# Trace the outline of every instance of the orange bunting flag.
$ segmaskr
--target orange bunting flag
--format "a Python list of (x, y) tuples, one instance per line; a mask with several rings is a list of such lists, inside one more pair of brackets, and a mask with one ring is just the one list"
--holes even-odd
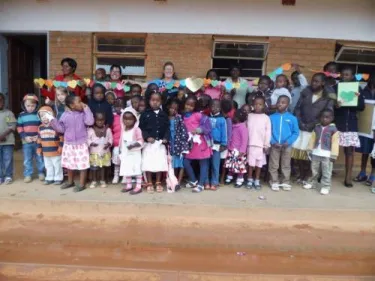
[(292, 67), (292, 64), (290, 63), (286, 63), (282, 64), (281, 68), (285, 71), (289, 71)]

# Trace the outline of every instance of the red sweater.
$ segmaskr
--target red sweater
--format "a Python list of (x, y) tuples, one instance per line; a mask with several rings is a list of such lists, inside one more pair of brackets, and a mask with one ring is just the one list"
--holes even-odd
[[(69, 88), (68, 86), (68, 90), (72, 92), (77, 96), (81, 97), (81, 100), (84, 100), (86, 93), (85, 89), (77, 85), (75, 89)], [(55, 100), (55, 87), (52, 87), (50, 90), (42, 88), (40, 89), (41, 91), (42, 96), (47, 97), (51, 100)], [(54, 80), (63, 82), (63, 81), (67, 82), (64, 75), (57, 75)], [(73, 75), (73, 79), (71, 80), (82, 80), (78, 75), (74, 74)]]

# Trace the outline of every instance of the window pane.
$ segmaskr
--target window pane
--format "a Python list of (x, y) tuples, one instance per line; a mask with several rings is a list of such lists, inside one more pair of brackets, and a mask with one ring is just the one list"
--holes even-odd
[(110, 38), (98, 37), (97, 40), (97, 47), (99, 52), (144, 52), (145, 50), (145, 38)]
[(375, 65), (375, 49), (373, 50), (369, 50), (351, 49), (345, 49), (343, 51), (338, 59), (338, 61), (346, 61), (356, 63), (362, 63), (360, 62), (367, 63), (374, 63)]
[(265, 57), (266, 53), (266, 48), (265, 44), (249, 43), (215, 43), (214, 57), (215, 56), (236, 57), (243, 58), (250, 57), (263, 59)]
[(141, 75), (145, 74), (145, 59), (135, 58), (102, 58), (98, 57), (97, 60), (96, 68), (103, 68), (106, 70), (107, 74), (109, 74), (111, 65), (116, 64), (120, 65), (122, 69), (122, 74), (125, 75)]

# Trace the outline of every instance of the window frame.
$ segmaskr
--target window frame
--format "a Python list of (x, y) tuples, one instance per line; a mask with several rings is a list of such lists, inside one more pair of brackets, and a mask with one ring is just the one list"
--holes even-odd
[(98, 58), (127, 58), (144, 59), (144, 74), (131, 73), (121, 74), (125, 76), (130, 76), (146, 78), (147, 74), (147, 69), (146, 65), (147, 55), (145, 51), (143, 52), (108, 52), (98, 51), (98, 38), (120, 38), (118, 39), (126, 38), (145, 38), (145, 44), (144, 46), (146, 51), (147, 39), (147, 33), (105, 33), (99, 32), (101, 33), (93, 33), (93, 62), (92, 60), (93, 66), (93, 76), (96, 69)]
[(340, 50), (337, 53), (335, 57), (335, 61), (336, 63), (347, 64), (362, 65), (366, 65), (375, 66), (375, 62), (371, 63), (367, 62), (349, 61), (343, 61), (339, 60), (340, 56), (342, 55), (343, 51), (348, 50), (371, 50), (375, 52), (375, 45), (373, 48), (366, 46), (351, 45), (347, 45), (341, 44)]

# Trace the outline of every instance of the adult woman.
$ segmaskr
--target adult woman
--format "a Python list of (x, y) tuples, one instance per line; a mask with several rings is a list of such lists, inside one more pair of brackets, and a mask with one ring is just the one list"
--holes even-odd
[[(74, 59), (70, 58), (64, 58), (61, 62), (62, 71), (63, 75), (57, 75), (54, 80), (64, 82), (68, 82), (72, 80), (76, 80), (77, 81), (82, 79), (79, 76), (75, 74), (75, 72), (77, 68), (77, 63)], [(67, 88), (70, 93), (80, 97), (82, 101), (83, 100), (85, 96), (85, 86), (84, 82), (81, 82), (81, 86), (77, 84), (75, 88), (73, 88), (67, 87)], [(49, 90), (41, 88), (41, 93), (42, 95), (50, 100), (54, 100), (55, 98), (55, 87), (53, 87)]]
[(178, 88), (173, 87), (169, 89), (166, 88), (171, 84), (174, 84), (175, 80), (179, 80), (175, 72), (174, 65), (172, 62), (166, 62), (163, 67), (163, 72), (160, 79), (156, 79), (150, 82), (149, 84), (156, 84), (159, 88), (163, 88), (167, 89), (163, 92), (163, 102), (170, 98), (174, 98), (177, 94), (178, 92)]
[(230, 75), (231, 77), (226, 79), (226, 82), (232, 83), (236, 83), (236, 84), (241, 86), (237, 88), (233, 88), (230, 92), (233, 96), (233, 100), (237, 103), (239, 108), (246, 103), (246, 96), (247, 94), (252, 92), (252, 90), (248, 85), (246, 79), (240, 78), (241, 71), (241, 67), (238, 65), (234, 65), (229, 68)]
[[(122, 81), (121, 76), (122, 78), (122, 70), (120, 65), (112, 65), (110, 68), (110, 80), (109, 82), (121, 83)], [(115, 87), (113, 90), (117, 97), (118, 98), (122, 98), (124, 97), (126, 93), (125, 93), (124, 89), (119, 89)]]

